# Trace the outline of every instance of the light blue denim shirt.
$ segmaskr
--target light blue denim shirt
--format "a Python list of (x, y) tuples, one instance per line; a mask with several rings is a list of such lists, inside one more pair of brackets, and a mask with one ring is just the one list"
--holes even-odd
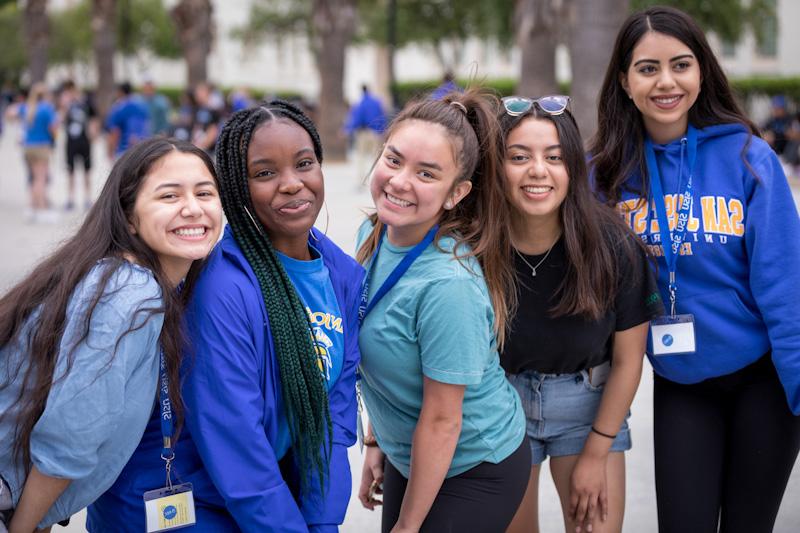
[[(99, 262), (74, 289), (67, 308), (67, 321), (61, 342), (52, 385), (46, 406), (31, 435), (30, 446), (32, 462), (44, 475), (73, 480), (46, 514), (39, 527), (45, 527), (65, 519), (89, 504), (111, 486), (138, 444), (154, 405), (157, 384), (159, 357), (158, 342), (164, 315), (158, 311), (162, 305), (160, 288), (150, 270), (125, 262), (111, 274), (101, 298), (92, 313), (87, 336), (82, 341), (85, 312), (110, 262), (106, 260)], [(27, 368), (27, 341), (38, 311), (32, 316), (16, 339), (0, 349), (0, 385), (9, 382), (0, 392), (0, 412), (9, 414), (0, 421), (0, 473), (10, 485), (14, 507), (18, 502), (26, 479), (24, 466), (14, 457), (12, 446), (15, 428), (15, 412), (9, 411), (21, 391), (24, 374)], [(71, 350), (73, 359), (68, 375), (64, 376)]]

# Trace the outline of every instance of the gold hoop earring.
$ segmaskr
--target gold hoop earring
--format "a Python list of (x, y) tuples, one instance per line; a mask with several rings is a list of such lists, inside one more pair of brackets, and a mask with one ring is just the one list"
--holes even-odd
[(267, 238), (262, 226), (258, 224), (253, 216), (250, 212), (248, 208), (242, 203), (242, 207), (255, 227), (257, 231), (262, 237)]

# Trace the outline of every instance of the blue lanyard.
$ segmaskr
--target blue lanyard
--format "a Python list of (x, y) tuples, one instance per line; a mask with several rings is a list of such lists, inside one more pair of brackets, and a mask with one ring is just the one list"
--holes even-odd
[[(685, 237), (692, 204), (693, 174), (697, 151), (697, 130), (689, 124), (686, 136), (680, 141), (688, 143), (688, 164), (689, 174), (683, 194), (681, 203), (676, 210), (676, 225), (674, 231), (669, 230), (669, 220), (667, 215), (662, 182), (656, 159), (655, 151), (652, 142), (648, 137), (645, 142), (645, 149), (647, 166), (650, 179), (651, 195), (655, 203), (663, 251), (669, 274), (669, 287), (671, 307), (671, 314), (675, 316), (675, 309), (677, 288), (676, 275), (677, 260)], [(679, 168), (679, 190), (683, 167), (681, 157), (681, 164)]]
[(171, 402), (169, 396), (168, 379), (165, 362), (163, 347), (160, 351), (160, 368), (159, 391), (159, 401), (161, 417), (162, 447), (161, 458), (169, 464), (174, 458), (174, 451), (172, 447), (173, 425)]
[(380, 247), (386, 232), (386, 226), (383, 227), (376, 249), (370, 261), (369, 266), (362, 285), (361, 298), (358, 312), (359, 318), (359, 324), (363, 323), (364, 319), (375, 306), (391, 289), (407, 271), (413, 263), (422, 253), (434, 239), (435, 235), (439, 228), (439, 225), (434, 225), (427, 233), (424, 238), (407, 253), (396, 267), (392, 271), (377, 291), (372, 300), (368, 302), (369, 288), (372, 275)]

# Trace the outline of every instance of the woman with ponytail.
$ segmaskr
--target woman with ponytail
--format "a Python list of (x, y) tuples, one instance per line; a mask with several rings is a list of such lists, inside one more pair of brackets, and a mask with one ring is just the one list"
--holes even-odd
[[(216, 149), (221, 201), (228, 223), (223, 238), (209, 257), (188, 309), (187, 328), (192, 340), (191, 363), (187, 366), (183, 391), (186, 408), (186, 428), (176, 448), (175, 482), (192, 483), (197, 531), (302, 532), (338, 531), (352, 491), (347, 450), (356, 440), (355, 370), (359, 360), (357, 308), (363, 269), (313, 226), (324, 200), (321, 142), (314, 124), (296, 107), (279, 99), (234, 114), (222, 130)], [(139, 493), (138, 521), (129, 531), (143, 530), (143, 512)], [(97, 512), (110, 512), (105, 505), (96, 505)], [(138, 472), (131, 470), (131, 479), (134, 483)]]
[(530, 455), (521, 403), (499, 364), (497, 336), (505, 330), (506, 304), (501, 281), (512, 273), (491, 243), (495, 239), (508, 239), (502, 233), (506, 209), (500, 179), (499, 131), (493, 98), (473, 89), (464, 93), (412, 103), (396, 117), (388, 131), (387, 140), (373, 170), (370, 189), (377, 211), (360, 229), (357, 259), (369, 269), (362, 294), (361, 369), (363, 397), (371, 420), (359, 497), (365, 507), (374, 510), (381, 487), (383, 492), (382, 531), (450, 531), (501, 532), (508, 526), (525, 492)]

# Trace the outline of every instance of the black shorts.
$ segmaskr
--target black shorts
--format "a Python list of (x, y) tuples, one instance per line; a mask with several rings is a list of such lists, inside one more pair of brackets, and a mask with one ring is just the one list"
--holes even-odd
[(76, 158), (80, 157), (85, 171), (89, 171), (92, 165), (91, 160), (91, 146), (87, 138), (74, 140), (68, 138), (66, 147), (67, 153), (66, 161), (68, 170), (70, 173), (74, 172)]

